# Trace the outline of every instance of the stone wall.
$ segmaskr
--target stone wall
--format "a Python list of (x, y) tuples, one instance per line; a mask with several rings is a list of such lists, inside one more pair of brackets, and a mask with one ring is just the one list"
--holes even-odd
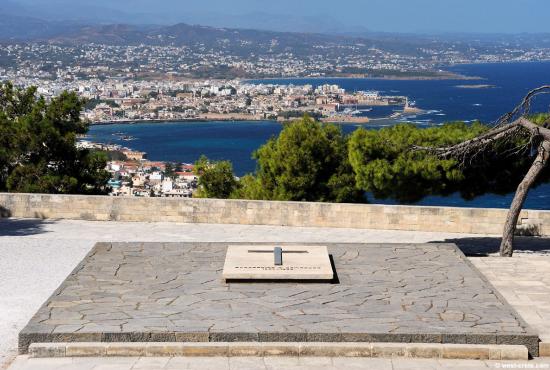
[[(357, 228), (467, 233), (478, 234), (501, 234), (507, 210), (439, 207), (342, 204), (230, 200), (151, 198), (124, 198), (101, 196), (57, 195), (33, 194), (14, 194), (0, 193), (0, 216), (6, 217), (97, 220), (110, 221), (172, 222), (195, 223), (270, 225), (346, 228)], [(520, 232), (531, 235), (550, 236), (550, 211), (523, 210), (519, 223)]]

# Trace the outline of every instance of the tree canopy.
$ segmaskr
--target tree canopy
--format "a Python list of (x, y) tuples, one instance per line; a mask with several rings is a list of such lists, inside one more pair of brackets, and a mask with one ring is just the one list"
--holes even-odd
[(168, 162), (166, 163), (165, 164), (164, 173), (165, 177), (173, 179), (176, 177), (176, 170), (175, 172), (176, 166), (175, 167), (174, 163)]
[[(476, 164), (487, 155), (491, 157), (487, 168), (497, 168), (500, 173), (510, 172), (512, 178), (518, 173), (517, 169), (521, 170), (521, 178), (519, 182), (507, 216), (500, 248), (501, 256), (511, 257), (513, 253), (514, 238), (519, 217), (529, 190), (541, 182), (549, 180), (550, 146), (550, 121), (548, 113), (542, 114), (535, 114), (531, 112), (532, 103), (537, 97), (546, 96), (550, 91), (550, 85), (544, 85), (528, 92), (519, 104), (511, 111), (503, 115), (489, 130), (471, 139), (456, 144), (436, 147), (422, 147), (418, 148), (441, 158), (455, 158), (467, 169), (476, 168)], [(508, 160), (502, 167), (498, 160)], [(532, 225), (534, 230), (538, 229), (538, 225)], [(530, 161), (530, 166), (525, 165)]]
[(76, 148), (77, 135), (86, 134), (88, 125), (80, 120), (80, 113), (85, 102), (72, 93), (65, 92), (48, 102), (42, 97), (36, 97), (36, 88), (20, 89), (9, 83), (0, 84), (0, 190), (12, 192), (23, 192), (103, 194), (110, 175), (105, 171), (106, 157), (103, 153)]
[(210, 161), (206, 156), (202, 156), (195, 164), (195, 170), (199, 177), (198, 189), (194, 196), (200, 198), (207, 198), (226, 199), (231, 197), (238, 187), (238, 183), (233, 173), (233, 168), (231, 162), (227, 161)]
[(347, 138), (337, 126), (319, 123), (307, 116), (292, 123), (285, 123), (282, 131), (278, 137), (273, 137), (252, 155), (257, 161), (256, 173), (247, 175), (237, 181), (234, 176), (230, 162), (209, 162), (205, 157), (196, 163), (200, 176), (198, 197), (234, 198), (266, 200), (347, 202), (364, 202), (363, 192), (355, 186), (355, 179), (348, 159)]
[(454, 145), (474, 138), (487, 132), (491, 127), (477, 122), (470, 125), (460, 122), (453, 122), (441, 126), (421, 129), (410, 124), (401, 124), (376, 131), (372, 130), (360, 129), (354, 132), (350, 140), (349, 155), (356, 177), (358, 185), (367, 192), (371, 192), (377, 198), (392, 198), (404, 203), (416, 202), (429, 195), (449, 195), (458, 191), (464, 199), (472, 199), (485, 193), (506, 194), (514, 191), (530, 166), (531, 161), (524, 151), (516, 149), (526, 144), (523, 138), (515, 138), (508, 140), (496, 141), (476, 158), (468, 158), (468, 164), (454, 157), (440, 157), (430, 151), (414, 150), (415, 147), (433, 148)]
[(285, 124), (279, 136), (272, 138), (255, 152), (253, 156), (257, 161), (257, 170), (255, 174), (244, 177), (235, 196), (253, 199), (297, 201), (356, 202), (364, 201), (361, 190), (356, 187), (353, 172), (348, 159), (347, 143), (348, 139), (337, 126), (330, 124), (322, 124), (306, 116), (300, 120)]
[[(447, 196), (457, 192), (465, 199), (469, 200), (486, 193), (505, 194), (513, 192), (531, 165), (532, 159), (528, 154), (529, 144), (524, 137), (518, 137), (493, 142), (478, 158), (468, 158), (468, 164), (455, 157), (441, 157), (431, 151), (414, 149), (419, 147), (432, 148), (450, 146), (473, 139), (488, 132), (492, 127), (478, 122), (471, 123), (455, 122), (429, 128), (419, 128), (411, 124), (400, 124), (378, 130), (361, 128), (348, 135), (344, 135), (338, 126), (320, 123), (308, 117), (285, 124), (279, 136), (272, 138), (252, 155), (257, 161), (257, 171), (236, 181), (229, 162), (214, 162), (208, 167), (202, 166), (206, 175), (201, 178), (202, 196), (224, 198), (297, 201), (364, 202), (368, 200), (365, 194), (378, 199), (394, 199), (401, 203), (414, 203), (429, 195)], [(537, 183), (550, 180), (550, 171), (546, 171)], [(537, 116), (538, 121), (545, 122), (545, 116)]]

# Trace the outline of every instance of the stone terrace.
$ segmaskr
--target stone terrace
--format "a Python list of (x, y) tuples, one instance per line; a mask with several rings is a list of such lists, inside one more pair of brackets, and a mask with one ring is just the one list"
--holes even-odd
[(99, 243), (32, 319), (20, 335), (20, 351), (25, 352), (29, 343), (54, 341), (157, 342), (189, 341), (200, 342), (258, 341), (263, 342), (415, 342), (489, 344), (524, 344), (533, 355), (538, 355), (538, 337), (468, 262), (462, 253), (453, 244), (326, 244), (334, 259), (339, 282), (335, 284), (265, 283), (226, 284), (221, 277), (227, 243)]
[[(279, 241), (314, 243), (338, 242), (351, 243), (408, 243), (449, 242), (456, 243), (466, 253), (494, 253), (498, 250), (499, 236), (426, 232), (417, 232), (359, 229), (348, 229), (243, 225), (195, 224), (165, 223), (92, 222), (86, 221), (22, 219), (0, 219), (0, 313), (3, 318), (0, 322), (0, 369), (5, 369), (17, 354), (17, 336), (32, 316), (91, 249), (96, 242), (124, 241), (227, 242)], [(517, 238), (517, 251), (513, 259), (468, 257), (507, 300), (538, 333), (540, 337), (550, 342), (550, 330), (547, 324), (550, 319), (550, 240), (542, 238)], [(375, 360), (367, 359), (359, 364), (349, 359), (341, 359), (338, 363), (338, 369), (345, 366), (362, 368), (392, 368), (382, 366)], [(450, 367), (465, 366), (487, 367), (482, 363), (476, 362), (470, 363), (452, 361)], [(414, 362), (399, 368), (430, 368), (428, 364)], [(66, 369), (68, 359), (53, 359), (52, 362)], [(69, 365), (71, 369), (91, 369), (84, 358), (81, 366)], [(113, 363), (112, 359), (97, 360), (98, 368)], [(42, 362), (31, 369), (58, 368)], [(208, 365), (201, 362), (199, 368), (203, 368)], [(288, 364), (299, 365), (292, 360)], [(550, 347), (545, 355), (550, 356)], [(135, 363), (129, 363), (129, 369)]]

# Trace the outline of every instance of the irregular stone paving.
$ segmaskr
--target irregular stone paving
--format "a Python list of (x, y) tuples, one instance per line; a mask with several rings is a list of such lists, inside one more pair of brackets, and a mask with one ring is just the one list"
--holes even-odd
[(72, 358), (30, 359), (25, 356), (19, 356), (8, 370), (146, 370), (286, 370), (346, 370), (350, 369), (365, 370), (431, 370), (450, 369), (454, 370), (497, 369), (550, 369), (550, 358), (540, 358), (529, 361), (488, 361), (431, 359), (385, 358), (300, 357), (201, 357), (150, 358)]
[(25, 352), (30, 342), (67, 341), (246, 341), (329, 341), (418, 342), (524, 344), (534, 356), (538, 350), (538, 338), (486, 281), (453, 244), (326, 244), (334, 260), (339, 284), (262, 283), (242, 284), (226, 284), (221, 278), (227, 243), (99, 243), (36, 314), (20, 335), (20, 351)]

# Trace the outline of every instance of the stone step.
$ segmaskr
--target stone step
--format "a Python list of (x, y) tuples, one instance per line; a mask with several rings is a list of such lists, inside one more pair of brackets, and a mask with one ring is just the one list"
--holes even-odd
[(528, 360), (528, 349), (522, 345), (493, 345), (418, 343), (261, 343), (257, 342), (237, 343), (126, 343), (110, 343), (98, 342), (96, 343), (32, 343), (29, 348), (29, 355), (33, 358), (78, 357), (166, 357), (228, 356), (232, 357), (261, 356), (354, 357), (393, 357), (459, 359), (482, 360)]
[(550, 337), (546, 336), (548, 337), (541, 337), (541, 341), (539, 344), (539, 356), (542, 357), (550, 357)]

